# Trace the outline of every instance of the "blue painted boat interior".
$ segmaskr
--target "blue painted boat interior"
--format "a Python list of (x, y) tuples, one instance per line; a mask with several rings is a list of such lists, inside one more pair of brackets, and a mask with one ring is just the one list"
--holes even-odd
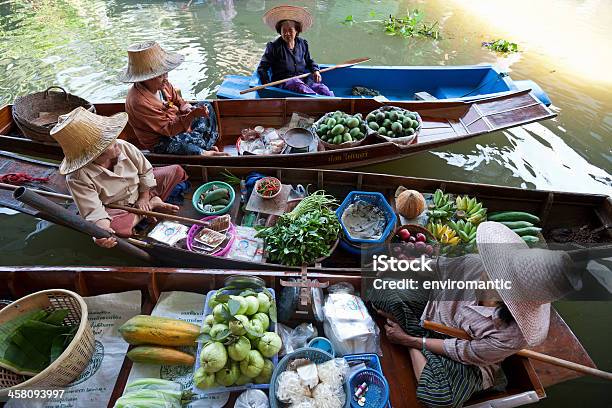
[[(333, 91), (336, 97), (349, 98), (361, 98), (361, 96), (352, 96), (353, 86), (361, 86), (377, 90), (389, 100), (415, 100), (415, 93), (426, 92), (437, 99), (471, 99), (501, 92), (532, 88), (543, 103), (551, 104), (547, 96), (533, 81), (521, 81), (513, 82), (509, 76), (498, 71), (492, 65), (475, 65), (477, 66), (433, 67), (391, 66), (357, 66), (329, 71), (322, 74), (324, 83)], [(249, 77), (232, 75), (227, 76), (217, 92), (218, 98), (243, 99), (298, 97), (310, 96), (293, 92), (277, 87), (271, 87), (255, 92), (239, 95), (240, 91), (261, 84), (256, 73)], [(320, 65), (323, 69), (329, 65)], [(312, 97), (322, 97), (317, 94)]]

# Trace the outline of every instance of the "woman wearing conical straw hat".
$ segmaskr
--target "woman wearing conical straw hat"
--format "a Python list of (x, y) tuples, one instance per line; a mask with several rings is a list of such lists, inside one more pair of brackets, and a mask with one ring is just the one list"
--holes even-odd
[(312, 16), (305, 8), (288, 5), (283, 5), (270, 9), (263, 17), (263, 22), (280, 35), (276, 40), (268, 43), (257, 69), (261, 84), (293, 77), (307, 72), (312, 74), (304, 80), (300, 79), (293, 79), (279, 86), (291, 91), (306, 94), (317, 94), (329, 96), (335, 96), (323, 82), (317, 63), (311, 58), (308, 42), (299, 35), (306, 31), (312, 26), (313, 20)]
[(129, 116), (129, 122), (133, 129), (138, 140), (143, 147), (156, 153), (186, 155), (227, 156), (227, 153), (219, 152), (214, 143), (219, 139), (211, 103), (201, 102), (194, 106), (184, 101), (168, 80), (168, 72), (179, 66), (185, 60), (183, 55), (176, 53), (167, 52), (154, 40), (132, 45), (128, 49), (128, 65), (119, 78), (122, 82), (135, 84), (129, 89), (126, 101), (126, 111)]
[[(80, 107), (67, 114), (59, 117), (58, 123), (50, 132), (52, 137), (60, 144), (65, 156), (60, 165), (60, 173), (66, 175), (66, 182), (82, 217), (102, 228), (121, 237), (131, 237), (133, 228), (140, 220), (140, 216), (121, 210), (105, 208), (110, 204), (131, 206), (148, 211), (152, 210), (169, 213), (176, 213), (179, 207), (163, 202), (169, 196), (176, 185), (187, 179), (185, 171), (178, 164), (154, 169), (138, 148), (128, 142), (117, 138), (128, 122), (128, 115), (123, 112), (110, 117), (100, 116)], [(109, 248), (116, 245), (116, 238), (93, 239), (100, 246)]]
[[(406, 347), (410, 355), (417, 382), (416, 398), (427, 407), (460, 407), (476, 392), (494, 387), (504, 387), (507, 382), (499, 364), (507, 357), (528, 346), (538, 345), (546, 339), (549, 327), (551, 303), (580, 288), (582, 282), (567, 252), (538, 249), (530, 249), (520, 236), (501, 223), (485, 222), (479, 225), (476, 238), (479, 253), (456, 258), (439, 257), (432, 276), (428, 276), (429, 282), (447, 283), (445, 290), (424, 290), (422, 284), (415, 290), (381, 290), (371, 289), (368, 293), (369, 300), (379, 314), (387, 318), (384, 331), (390, 341)], [(463, 330), (470, 334), (471, 340), (448, 338), (421, 327), (423, 319)], [(484, 286), (469, 289), (461, 288), (448, 289), (448, 282), (465, 283), (473, 282)]]

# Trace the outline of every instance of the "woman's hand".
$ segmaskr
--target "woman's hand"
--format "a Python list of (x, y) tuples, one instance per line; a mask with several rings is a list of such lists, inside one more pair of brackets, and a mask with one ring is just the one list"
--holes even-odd
[[(105, 248), (111, 248), (117, 245), (116, 237), (112, 236), (107, 238), (97, 238), (93, 237), (94, 243), (99, 246)], [(110, 227), (110, 220), (106, 219), (102, 219), (95, 222), (97, 226), (113, 234), (116, 232)]]
[(320, 71), (315, 71), (313, 74), (313, 78), (316, 83), (320, 83), (322, 81), (322, 77), (321, 76)]
[(407, 334), (397, 323), (389, 319), (387, 319), (384, 327), (386, 335), (390, 342), (397, 344), (403, 345), (409, 347), (418, 348), (418, 342), (415, 342), (416, 338)]
[(189, 113), (193, 118), (204, 117), (209, 117), (209, 112), (207, 107), (205, 106), (195, 106)]
[(189, 104), (190, 103), (185, 103), (179, 109), (182, 114), (186, 114), (190, 112), (194, 109), (193, 105)]

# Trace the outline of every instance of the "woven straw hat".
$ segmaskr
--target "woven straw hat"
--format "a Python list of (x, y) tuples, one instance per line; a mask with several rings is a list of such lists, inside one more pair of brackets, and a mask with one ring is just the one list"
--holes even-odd
[(97, 158), (116, 139), (128, 122), (128, 115), (124, 111), (110, 117), (102, 116), (92, 113), (81, 107), (79, 107), (65, 115), (59, 116), (57, 125), (52, 128), (50, 134), (60, 145), (64, 153), (64, 158), (60, 165), (60, 174), (68, 174), (81, 168)]
[(550, 321), (550, 303), (563, 297), (571, 291), (580, 289), (581, 281), (572, 271), (573, 262), (567, 252), (542, 249), (530, 249), (520, 236), (503, 224), (494, 222), (484, 222), (479, 225), (477, 232), (477, 243), (479, 252), (486, 271), (491, 281), (496, 279), (510, 281), (513, 288), (497, 290), (502, 299), (517, 323), (529, 346), (535, 346), (546, 339)]
[(306, 31), (313, 25), (313, 16), (305, 8), (296, 6), (286, 5), (280, 5), (269, 10), (264, 14), (263, 19), (264, 23), (269, 26), (272, 30), (276, 31), (276, 26), (278, 22), (285, 20), (291, 20), (299, 22), (302, 27), (302, 32)]
[(184, 60), (184, 56), (180, 54), (171, 52), (166, 52), (156, 41), (149, 41), (132, 45), (128, 49), (128, 65), (123, 73), (118, 76), (121, 82), (131, 83), (140, 82), (157, 77), (174, 69), (180, 65)]

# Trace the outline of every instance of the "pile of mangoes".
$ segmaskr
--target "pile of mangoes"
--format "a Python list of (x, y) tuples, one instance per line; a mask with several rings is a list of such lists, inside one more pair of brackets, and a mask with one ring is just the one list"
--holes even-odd
[(370, 113), (366, 116), (366, 120), (368, 128), (376, 132), (380, 135), (395, 138), (411, 136), (415, 134), (420, 124), (417, 113), (400, 108), (394, 107), (390, 109), (381, 108)]
[(340, 111), (336, 111), (325, 114), (315, 125), (316, 132), (322, 141), (336, 145), (348, 142), (353, 142), (361, 140), (366, 136), (366, 126), (361, 114), (350, 115)]

